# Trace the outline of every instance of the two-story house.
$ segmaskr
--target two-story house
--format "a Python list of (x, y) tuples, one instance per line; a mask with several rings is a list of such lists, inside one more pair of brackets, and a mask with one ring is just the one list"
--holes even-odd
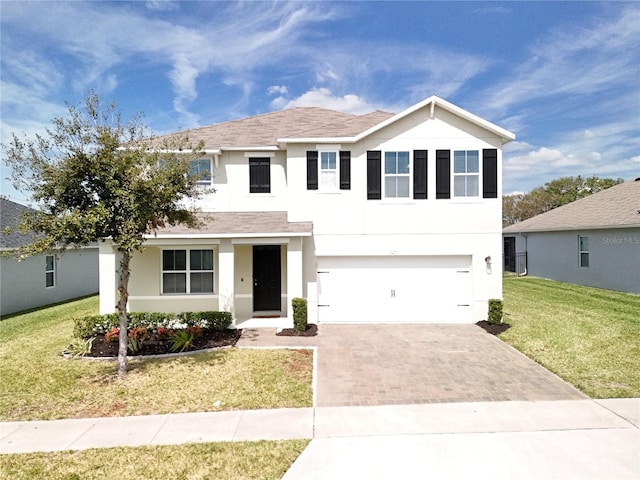
[[(292, 322), (291, 298), (307, 298), (310, 323), (398, 322), (472, 323), (486, 318), (488, 298), (502, 298), (501, 267), (501, 147), (515, 135), (434, 95), (398, 114), (377, 111), (359, 116), (315, 107), (290, 109), (196, 129), (189, 132), (190, 141), (204, 141), (205, 156), (192, 162), (193, 170), (201, 173), (201, 184), (216, 189), (198, 202), (205, 226), (197, 230), (180, 227), (165, 228), (147, 239), (145, 251), (133, 256), (129, 304), (130, 311), (168, 311), (231, 310), (236, 325), (251, 319), (254, 324), (273, 322), (268, 317), (282, 318), (284, 324)], [(100, 247), (101, 313), (112, 312), (116, 303), (116, 254), (107, 241)]]

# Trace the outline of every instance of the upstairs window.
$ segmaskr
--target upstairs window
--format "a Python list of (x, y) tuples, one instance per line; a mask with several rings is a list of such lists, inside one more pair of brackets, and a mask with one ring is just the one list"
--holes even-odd
[(585, 236), (579, 236), (579, 263), (580, 267), (589, 267), (589, 238)]
[(319, 179), (319, 185), (320, 189), (336, 189), (337, 187), (338, 172), (337, 165), (337, 152), (320, 152)]
[(210, 293), (214, 293), (214, 287), (213, 250), (209, 249), (197, 250), (163, 250), (162, 259), (162, 294), (187, 294)]
[(317, 190), (334, 191), (338, 189), (343, 190), (350, 190), (351, 186), (351, 151), (345, 151), (329, 150), (319, 151), (306, 151), (307, 163), (307, 190)]
[(202, 158), (190, 161), (190, 168), (189, 172), (191, 176), (195, 177), (198, 185), (205, 186), (210, 186), (212, 177), (211, 172), (212, 172), (211, 165), (211, 159), (207, 158)]
[(45, 284), (46, 288), (50, 288), (55, 287), (55, 280), (56, 274), (55, 270), (56, 264), (54, 255), (47, 255), (45, 258)]
[(454, 151), (454, 197), (475, 197), (479, 196), (479, 152), (476, 150), (469, 150), (465, 151)]
[(385, 164), (384, 169), (385, 177), (384, 181), (385, 187), (385, 198), (408, 198), (410, 195), (410, 171), (409, 164), (410, 160), (408, 151), (401, 151), (399, 152), (385, 152)]

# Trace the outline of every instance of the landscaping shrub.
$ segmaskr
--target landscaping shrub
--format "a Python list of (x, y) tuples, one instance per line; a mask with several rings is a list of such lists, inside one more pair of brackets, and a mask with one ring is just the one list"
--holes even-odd
[(502, 323), (503, 313), (503, 304), (502, 300), (498, 299), (489, 299), (488, 304), (488, 317), (487, 321), (491, 324), (498, 324)]
[[(204, 311), (202, 312), (186, 312), (178, 314), (153, 312), (131, 312), (127, 314), (129, 321), (128, 325), (130, 330), (139, 329), (145, 329), (151, 331), (162, 329), (167, 331), (185, 329), (189, 327), (197, 327), (204, 330), (224, 331), (232, 324), (232, 316), (230, 312), (216, 311)], [(98, 334), (106, 334), (119, 328), (119, 320), (116, 313), (101, 315), (94, 315), (76, 318), (74, 322), (74, 336), (78, 338), (88, 338)]]
[(294, 322), (294, 330), (304, 332), (307, 328), (307, 300), (302, 298), (293, 298), (292, 303)]

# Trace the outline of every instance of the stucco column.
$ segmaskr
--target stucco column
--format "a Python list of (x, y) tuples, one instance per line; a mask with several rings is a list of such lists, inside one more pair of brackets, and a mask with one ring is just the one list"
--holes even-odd
[(100, 314), (107, 314), (116, 312), (117, 294), (117, 255), (112, 243), (109, 239), (99, 243), (99, 308)]
[(235, 259), (234, 250), (234, 246), (229, 239), (225, 239), (220, 242), (218, 260), (218, 285), (216, 290), (219, 297), (219, 310), (231, 312), (235, 320), (234, 297), (234, 279), (235, 275), (234, 268)]
[(292, 327), (293, 325), (293, 318), (292, 299), (296, 297), (303, 297), (303, 267), (302, 244), (302, 237), (291, 237), (287, 247), (287, 317)]

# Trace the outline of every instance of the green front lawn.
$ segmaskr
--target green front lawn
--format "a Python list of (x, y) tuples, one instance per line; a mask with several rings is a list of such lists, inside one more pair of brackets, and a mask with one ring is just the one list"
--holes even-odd
[(529, 277), (504, 277), (504, 321), (512, 326), (499, 337), (575, 386), (586, 394), (594, 398), (640, 397), (640, 301), (640, 296)]
[(115, 376), (115, 362), (76, 360), (65, 360), (60, 354), (72, 341), (73, 317), (97, 313), (99, 299), (91, 297), (11, 317), (0, 322), (0, 421), (175, 413), (237, 409), (307, 407), (312, 405), (312, 352), (305, 350), (265, 350), (227, 349), (211, 353), (201, 353), (179, 358), (158, 360), (131, 360), (129, 374), (123, 380)]
[(309, 440), (209, 443), (148, 447), (128, 447), (67, 452), (2, 455), (0, 465), (0, 478), (16, 480), (102, 480), (106, 478), (159, 480), (252, 479), (280, 479), (308, 444)]

